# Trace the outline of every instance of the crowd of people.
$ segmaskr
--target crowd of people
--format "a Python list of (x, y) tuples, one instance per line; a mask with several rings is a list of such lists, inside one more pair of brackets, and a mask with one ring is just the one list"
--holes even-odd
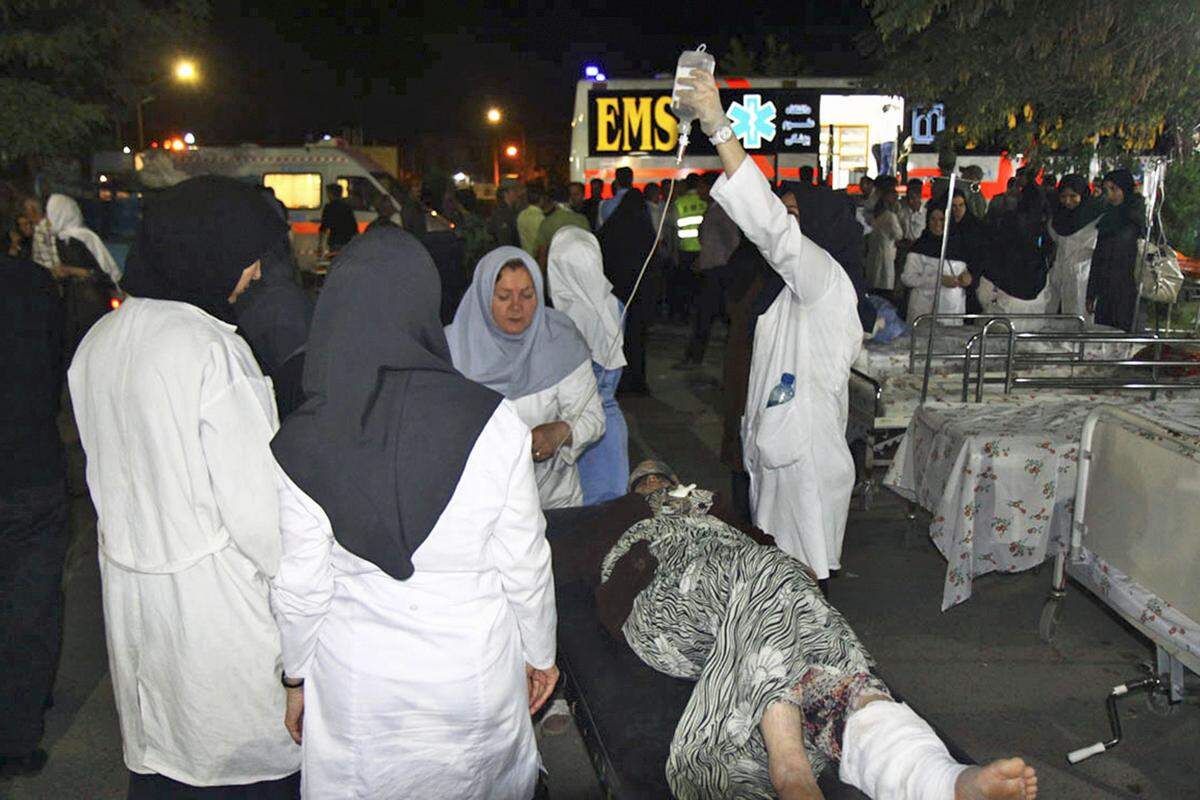
[[(1097, 323), (1133, 327), (1133, 264), (1145, 214), (1129, 171), (1106, 174), (1099, 199), (1084, 178), (1021, 171), (989, 207), (979, 190), (980, 170), (967, 166), (958, 189), (890, 178), (864, 179), (858, 200), (821, 186), (813, 170), (773, 188), (732, 136), (711, 78), (687, 83), (724, 169), (640, 189), (626, 167), (605, 183), (503, 186), (486, 222), (450, 192), (439, 206), (458, 232), (434, 223), (428, 205), (392, 209), (360, 234), (334, 185), (319, 228), (329, 273), (316, 301), (298, 285), (285, 214), (256, 187), (214, 176), (191, 178), (149, 199), (123, 271), (63, 194), (41, 203), (6, 190), (0, 194), (0, 226), (12, 231), (6, 255), (5, 349), (15, 355), (19, 378), (7, 388), (2, 536), (15, 554), (0, 574), (6, 601), (0, 753), (5, 769), (40, 770), (43, 715), (57, 661), (61, 578), (67, 538), (63, 451), (56, 422), (64, 373), (97, 519), (105, 628), (131, 798), (532, 797), (543, 791), (532, 720), (552, 698), (557, 684), (555, 582), (583, 575), (605, 596), (606, 625), (655, 670), (698, 681), (671, 748), (666, 772), (677, 797), (820, 797), (815, 778), (827, 766), (874, 798), (1034, 798), (1037, 777), (1019, 758), (971, 768), (955, 763), (933, 731), (876, 677), (872, 660), (823, 592), (839, 567), (855, 469), (845, 438), (849, 365), (883, 322), (881, 296), (915, 317), (938, 309), (1094, 313)], [(723, 461), (733, 473), (728, 495), (683, 486), (664, 464), (630, 466), (628, 432), (618, 396), (646, 392), (646, 329), (659, 317), (692, 323), (681, 369), (703, 363), (714, 320), (726, 316)], [(611, 522), (583, 541), (546, 539), (546, 514), (583, 506), (600, 508)], [(776, 404), (773, 389), (790, 375), (795, 399)], [(111, 313), (105, 293), (119, 288), (124, 301)], [(486, 244), (463, 245), (464, 226)]]
[[(971, 165), (963, 167), (950, 204), (950, 220), (945, 220), (948, 182), (940, 177), (927, 186), (918, 178), (907, 182), (903, 197), (898, 197), (896, 181), (888, 176), (861, 181), (858, 215), (864, 227), (869, 289), (905, 310), (908, 321), (933, 311), (934, 290), (942, 292), (937, 304), (939, 314), (1007, 313), (1076, 315), (1133, 333), (1137, 291), (1135, 273), (1139, 241), (1146, 234), (1146, 206), (1129, 169), (1114, 169), (1093, 185), (1082, 175), (1071, 173), (1058, 178), (1050, 171), (1024, 167), (1008, 180), (1005, 191), (986, 201), (981, 192), (982, 168)], [(938, 274), (943, 232), (948, 221), (949, 231), (943, 270)]]

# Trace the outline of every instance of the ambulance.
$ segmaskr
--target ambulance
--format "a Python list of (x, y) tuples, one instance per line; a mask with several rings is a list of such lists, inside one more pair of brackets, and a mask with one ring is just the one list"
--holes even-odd
[(151, 189), (167, 187), (191, 177), (208, 174), (228, 176), (271, 188), (287, 209), (293, 248), (302, 271), (318, 271), (319, 224), (326, 199), (325, 187), (333, 183), (342, 186), (344, 197), (354, 211), (360, 232), (376, 217), (377, 201), (384, 196), (398, 212), (403, 191), (398, 181), (370, 158), (337, 138), (298, 147), (265, 147), (249, 144), (232, 147), (196, 147), (149, 150), (135, 154), (134, 166), (143, 185)]
[[(935, 139), (947, 126), (944, 106), (908, 107), (902, 97), (864, 91), (858, 78), (750, 78), (720, 77), (717, 81), (724, 107), (728, 110), (735, 134), (766, 176), (772, 180), (797, 180), (801, 166), (820, 167), (830, 188), (856, 192), (859, 177), (896, 172), (897, 156), (906, 154), (907, 176), (928, 179), (939, 175)], [(682, 167), (675, 166), (679, 138), (678, 123), (670, 108), (671, 78), (629, 80), (579, 81), (576, 86), (570, 164), (572, 180), (584, 182), (596, 178), (611, 182), (618, 167), (632, 167), (637, 185), (722, 168), (714, 148), (696, 125)], [(984, 170), (983, 193), (989, 197), (1002, 191), (1020, 162), (1001, 152), (987, 153), (972, 150), (958, 157), (957, 167), (977, 164)]]

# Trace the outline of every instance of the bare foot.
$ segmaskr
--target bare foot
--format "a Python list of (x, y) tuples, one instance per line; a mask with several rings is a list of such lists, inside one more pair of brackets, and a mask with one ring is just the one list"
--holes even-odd
[(955, 793), (955, 800), (1034, 800), (1037, 795), (1037, 779), (1035, 770), (1019, 758), (1011, 758), (992, 762), (982, 767), (972, 767), (962, 772), (956, 780)]

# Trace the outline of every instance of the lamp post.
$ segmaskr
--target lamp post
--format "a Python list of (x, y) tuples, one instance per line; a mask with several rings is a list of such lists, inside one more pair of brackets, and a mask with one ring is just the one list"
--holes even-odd
[[(180, 83), (193, 84), (199, 81), (199, 71), (195, 62), (185, 58), (177, 61), (172, 68), (171, 78)], [(156, 99), (156, 95), (150, 94), (137, 103), (138, 147), (139, 151), (144, 150), (145, 146), (144, 135), (144, 106)], [(150, 84), (149, 88), (155, 88), (167, 79), (162, 78)]]
[[(493, 133), (493, 171), (494, 185), (498, 190), (500, 183), (499, 152), (498, 134)], [(486, 115), (487, 123), (495, 128), (503, 121), (503, 114), (499, 108), (492, 107), (487, 110)]]
[[(504, 120), (504, 115), (502, 109), (495, 107), (491, 107), (486, 111), (485, 118), (495, 131), (493, 139), (493, 176), (495, 185), (499, 189), (500, 181), (500, 152), (499, 129)], [(521, 141), (519, 151), (522, 157), (522, 172), (524, 172), (524, 166), (527, 160), (527, 144), (525, 128), (519, 124), (515, 126), (520, 130)], [(506, 153), (509, 158), (516, 158), (516, 154)]]

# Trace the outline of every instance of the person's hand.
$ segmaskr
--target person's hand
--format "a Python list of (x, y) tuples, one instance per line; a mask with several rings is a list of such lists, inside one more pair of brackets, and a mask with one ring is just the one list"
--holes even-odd
[(1086, 307), (1089, 314), (1093, 314), (1095, 307), (1095, 298), (1087, 299)]
[(956, 288), (960, 286), (959, 279), (957, 276), (951, 275), (943, 275), (941, 281), (942, 286), (948, 288)]
[(970, 272), (964, 272), (958, 276), (958, 283), (960, 287), (965, 288), (971, 286), (973, 282), (973, 278)]
[(295, 688), (286, 688), (286, 694), (285, 727), (293, 740), (297, 745), (302, 743), (302, 734), (304, 703), (304, 690), (303, 685)]
[(539, 425), (532, 430), (532, 440), (531, 449), (533, 460), (538, 463), (547, 460), (554, 456), (560, 446), (569, 442), (571, 435), (571, 426), (562, 420)]
[(527, 664), (525, 665), (529, 695), (529, 712), (532, 716), (544, 705), (551, 695), (559, 678), (559, 669), (553, 665), (544, 670), (539, 670)]
[(680, 91), (687, 94), (684, 98), (697, 112), (702, 130), (706, 135), (711, 136), (724, 126), (730, 124), (722, 105), (714, 77), (705, 70), (693, 69), (689, 77), (679, 79)]

